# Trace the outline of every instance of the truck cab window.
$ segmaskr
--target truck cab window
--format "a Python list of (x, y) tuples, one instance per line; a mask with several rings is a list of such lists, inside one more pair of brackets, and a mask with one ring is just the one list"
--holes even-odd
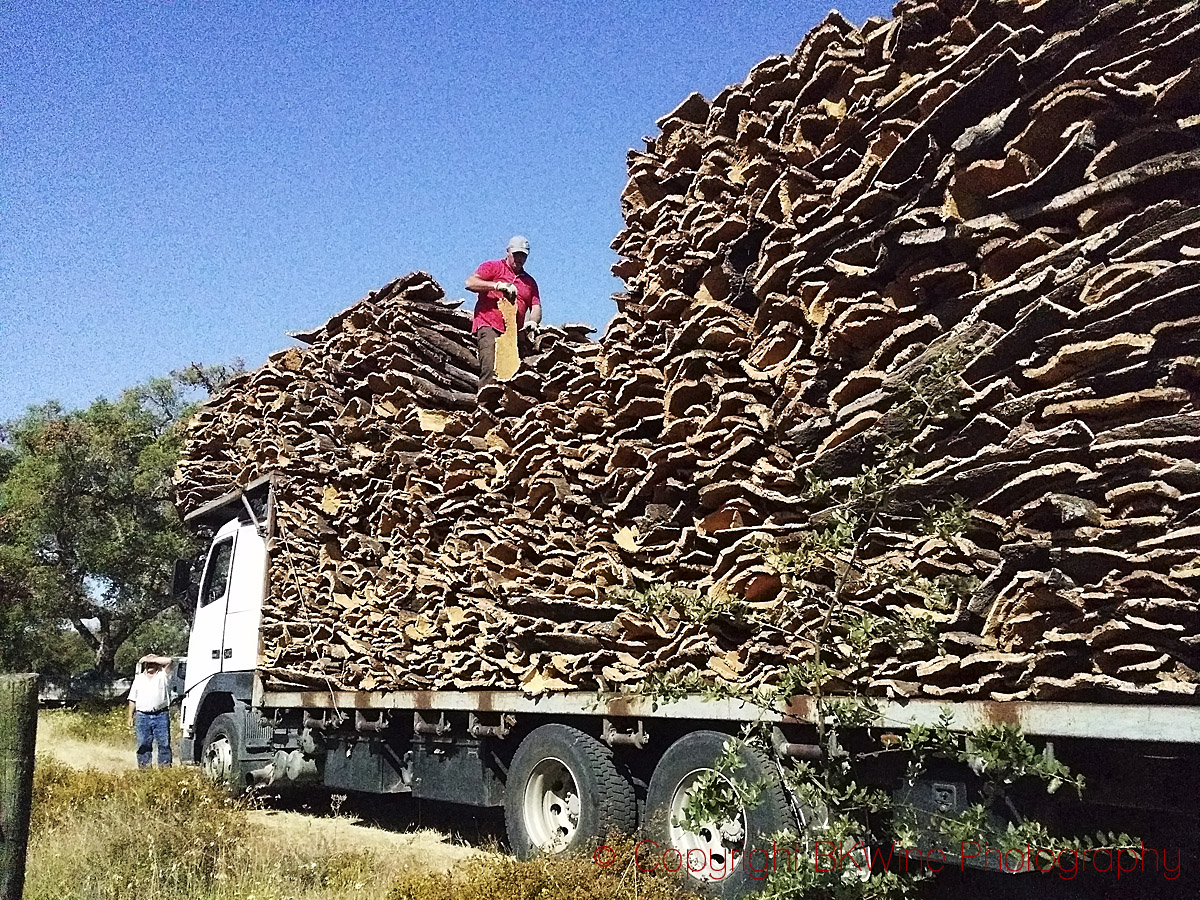
[(232, 557), (233, 540), (231, 538), (221, 542), (214, 547), (211, 553), (209, 564), (200, 598), (201, 609), (224, 595), (228, 582)]

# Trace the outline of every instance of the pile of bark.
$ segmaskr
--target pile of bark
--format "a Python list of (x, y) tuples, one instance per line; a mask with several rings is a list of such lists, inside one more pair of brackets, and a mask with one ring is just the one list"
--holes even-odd
[[(844, 683), (884, 694), (1001, 698), (1183, 698), (1198, 691), (1200, 615), (1200, 330), (1200, 12), (1197, 3), (902, 2), (893, 18), (853, 27), (834, 12), (789, 55), (768, 59), (710, 102), (695, 93), (658, 123), (662, 131), (631, 155), (615, 272), (627, 282), (616, 316), (598, 345), (573, 328), (547, 332), (527, 370), (476, 405), (468, 320), (425, 275), (409, 276), (356, 305), (214, 400), (192, 424), (178, 482), (184, 510), (263, 473), (280, 473), (281, 501), (262, 665), (270, 684), (373, 688), (488, 687), (629, 689), (665, 672), (752, 686), (772, 683), (823, 639)], [(867, 518), (868, 536), (839, 551), (854, 578), (818, 566), (783, 577), (763, 538), (803, 554), (831, 546), (848, 511)], [(873, 478), (885, 481), (888, 503), (868, 509), (844, 502)]]

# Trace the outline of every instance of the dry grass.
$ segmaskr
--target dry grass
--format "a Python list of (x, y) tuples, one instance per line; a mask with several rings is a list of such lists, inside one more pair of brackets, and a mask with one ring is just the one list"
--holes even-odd
[(338, 848), (319, 838), (296, 843), (249, 820), (247, 806), (205, 781), (195, 769), (148, 770), (117, 774), (75, 770), (40, 756), (35, 771), (34, 813), (26, 885), (26, 900), (134, 900), (150, 896), (185, 900), (384, 900), (394, 877), (405, 872), (393, 855), (368, 850)]
[(696, 895), (686, 890), (682, 879), (674, 875), (649, 875), (639, 872), (633, 864), (634, 840), (613, 836), (608, 842), (615, 864), (600, 867), (589, 854), (568, 859), (554, 857), (523, 861), (504, 856), (471, 859), (450, 872), (438, 875), (424, 872), (403, 873), (396, 881), (386, 900), (547, 900), (624, 900), (686, 900)]

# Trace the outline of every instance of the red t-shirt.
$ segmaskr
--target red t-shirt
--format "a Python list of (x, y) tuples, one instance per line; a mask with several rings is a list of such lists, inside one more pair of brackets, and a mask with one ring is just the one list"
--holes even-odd
[[(534, 306), (540, 306), (540, 297), (536, 281), (527, 272), (517, 275), (504, 259), (483, 262), (475, 271), (475, 275), (486, 281), (511, 283), (517, 285), (516, 319), (518, 328), (522, 327), (527, 310)], [(498, 291), (490, 291), (478, 295), (472, 326), (472, 333), (485, 325), (499, 332), (505, 331), (503, 317), (497, 302), (506, 296)]]

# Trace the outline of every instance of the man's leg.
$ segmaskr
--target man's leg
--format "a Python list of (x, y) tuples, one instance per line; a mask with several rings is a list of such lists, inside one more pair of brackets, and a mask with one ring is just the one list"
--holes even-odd
[(498, 333), (495, 329), (487, 326), (482, 326), (475, 333), (477, 343), (480, 369), (479, 382), (479, 389), (494, 380), (495, 368), (495, 345)]
[(170, 737), (170, 724), (169, 711), (165, 711), (153, 717), (155, 721), (155, 743), (157, 747), (157, 761), (159, 766), (172, 766), (173, 758)]
[(152, 757), (152, 747), (154, 738), (153, 723), (153, 717), (136, 712), (134, 718), (136, 740), (137, 744), (136, 753), (137, 763), (140, 768), (145, 768), (150, 764)]

